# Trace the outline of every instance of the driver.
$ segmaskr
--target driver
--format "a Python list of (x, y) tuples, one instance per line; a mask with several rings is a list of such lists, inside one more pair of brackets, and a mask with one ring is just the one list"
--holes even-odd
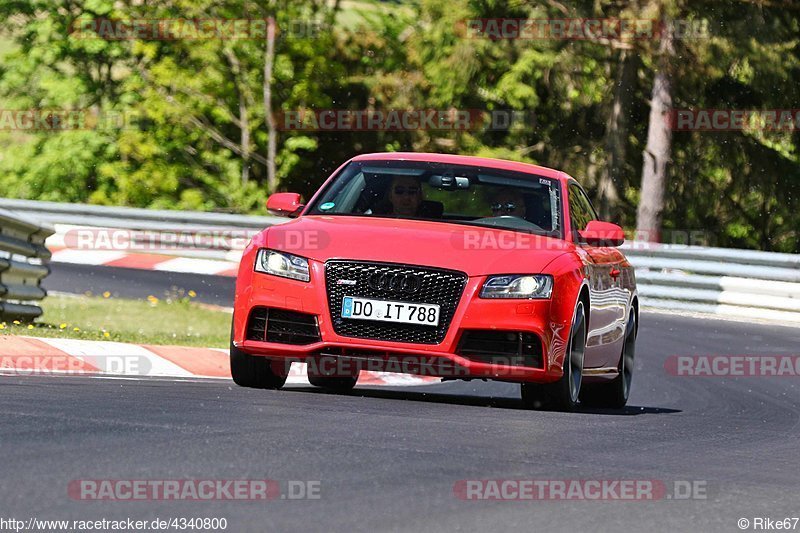
[(423, 194), (421, 184), (415, 177), (398, 175), (393, 178), (390, 185), (388, 198), (393, 214), (404, 216), (417, 216), (423, 201)]
[(524, 196), (519, 190), (511, 188), (504, 188), (495, 195), (491, 205), (492, 213), (492, 217), (503, 216), (514, 216), (525, 219), (526, 214), (526, 208)]

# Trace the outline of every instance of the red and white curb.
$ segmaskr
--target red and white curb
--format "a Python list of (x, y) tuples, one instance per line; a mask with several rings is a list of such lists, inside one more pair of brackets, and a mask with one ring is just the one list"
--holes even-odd
[(136, 253), (108, 250), (82, 250), (66, 248), (49, 247), (52, 254), (51, 262), (114, 267), (173, 272), (236, 277), (238, 269), (238, 263), (233, 261), (174, 256), (161, 254)]
[[(0, 337), (0, 374), (10, 375), (62, 375), (121, 376), (135, 378), (193, 378), (230, 379), (228, 351), (224, 349), (153, 345), (140, 345), (115, 342), (52, 338), (42, 338), (5, 335)], [(361, 371), (358, 385), (387, 386), (413, 386), (438, 383), (440, 378), (383, 372)], [(293, 363), (287, 381), (288, 385), (308, 385), (305, 364)]]

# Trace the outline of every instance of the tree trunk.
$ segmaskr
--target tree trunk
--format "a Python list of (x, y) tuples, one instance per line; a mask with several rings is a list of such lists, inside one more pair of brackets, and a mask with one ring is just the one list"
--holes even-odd
[(249, 180), (250, 160), (250, 140), (249, 121), (247, 113), (247, 108), (244, 96), (240, 92), (239, 99), (239, 118), (241, 125), (241, 133), (240, 140), (242, 148), (242, 164), (241, 181), (243, 188)]
[(624, 167), (626, 161), (627, 145), (627, 139), (629, 134), (630, 114), (635, 91), (636, 79), (639, 64), (637, 52), (623, 49), (620, 53), (615, 83), (614, 98), (607, 126), (606, 142), (607, 164), (598, 181), (597, 202), (601, 216), (605, 220), (616, 220), (616, 210), (619, 199), (619, 191), (623, 183)]
[(233, 73), (239, 101), (239, 118), (241, 154), (242, 159), (241, 182), (242, 186), (245, 187), (249, 180), (251, 151), (250, 148), (250, 128), (248, 112), (248, 107), (253, 106), (253, 96), (247, 84), (247, 80), (242, 74), (241, 65), (234, 51), (230, 48), (226, 48), (224, 52)]
[(655, 75), (653, 86), (646, 148), (643, 155), (643, 165), (641, 195), (637, 213), (637, 239), (653, 242), (659, 242), (665, 203), (666, 179), (667, 165), (670, 159), (672, 134), (669, 116), (672, 106), (670, 70), (671, 59), (674, 54), (671, 20), (664, 20), (662, 38), (659, 49), (658, 70)]
[(263, 95), (265, 118), (268, 130), (267, 153), (267, 188), (269, 193), (273, 193), (277, 187), (276, 171), (275, 166), (276, 145), (277, 141), (276, 136), (276, 127), (273, 114), (272, 105), (272, 79), (273, 65), (275, 53), (274, 49), (275, 43), (275, 20), (270, 16), (268, 23), (266, 49), (264, 68)]
[(241, 132), (239, 136), (241, 148), (242, 164), (242, 187), (244, 187), (250, 179), (250, 119), (248, 115), (248, 109), (253, 106), (253, 94), (247, 84), (247, 79), (242, 72), (242, 65), (232, 48), (225, 48), (223, 52), (230, 65), (237, 92), (239, 96), (239, 120), (238, 125)]

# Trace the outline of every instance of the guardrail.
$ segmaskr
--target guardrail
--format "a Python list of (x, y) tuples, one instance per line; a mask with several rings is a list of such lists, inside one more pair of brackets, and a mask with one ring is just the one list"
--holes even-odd
[(260, 230), (267, 226), (285, 221), (282, 217), (227, 214), (223, 213), (149, 209), (122, 207), (116, 207), (0, 198), (0, 208), (10, 210), (50, 224), (59, 224), (160, 231), (164, 230), (181, 231), (206, 231), (214, 229), (247, 229)]
[(642, 306), (646, 307), (771, 320), (777, 323), (789, 322), (800, 323), (800, 255), (743, 250), (643, 243), (632, 243), (622, 247), (635, 269)]
[[(635, 269), (643, 307), (773, 320), (778, 323), (787, 322), (800, 323), (800, 255), (679, 245), (665, 245), (633, 241), (622, 247)], [(237, 215), (217, 213), (157, 210), (4, 199), (0, 199), (0, 208), (12, 209), (36, 219), (54, 224), (59, 233), (47, 241), (55, 246), (63, 246), (62, 233), (76, 227), (100, 227), (189, 234), (220, 230), (256, 231), (288, 220), (282, 217)], [(161, 250), (165, 254), (237, 261), (242, 251), (235, 246), (213, 245), (190, 249)]]
[[(286, 222), (287, 218), (271, 216), (259, 216), (193, 211), (159, 210), (137, 208), (102, 206), (0, 198), (0, 209), (4, 208), (54, 226), (56, 232), (47, 244), (52, 248), (70, 248), (71, 244), (63, 240), (85, 227), (133, 230), (123, 236), (111, 235), (118, 242), (124, 239), (130, 250), (149, 251), (162, 254), (205, 259), (238, 261), (241, 255), (241, 249), (250, 236), (268, 226)], [(188, 238), (174, 239), (175, 235)], [(160, 246), (158, 241), (164, 241), (165, 246)]]
[(40, 224), (5, 209), (0, 209), (0, 317), (4, 320), (31, 320), (43, 314), (38, 302), (46, 296), (46, 291), (40, 286), (41, 280), (49, 274), (50, 270), (47, 263), (51, 256), (44, 244), (46, 238), (53, 234), (53, 229), (46, 225)]

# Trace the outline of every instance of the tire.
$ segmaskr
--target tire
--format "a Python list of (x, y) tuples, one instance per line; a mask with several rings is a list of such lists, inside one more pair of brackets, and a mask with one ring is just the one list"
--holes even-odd
[(636, 335), (636, 313), (631, 309), (626, 329), (625, 339), (619, 361), (618, 366), (619, 375), (611, 381), (586, 385), (581, 394), (581, 402), (591, 407), (610, 408), (620, 409), (626, 406), (629, 397), (634, 366)]
[(320, 369), (324, 367), (319, 360), (316, 363), (308, 365), (308, 379), (311, 385), (323, 388), (342, 392), (352, 390), (355, 386), (358, 380), (358, 374), (351, 376), (331, 376), (323, 374)]
[(574, 314), (564, 364), (564, 371), (562, 376), (558, 381), (548, 384), (525, 383), (521, 384), (521, 397), (524, 406), (531, 409), (549, 408), (560, 411), (571, 411), (576, 408), (580, 400), (583, 367), (587, 335), (587, 325), (583, 302), (578, 301)]
[(355, 386), (357, 382), (357, 377), (336, 377), (314, 376), (309, 375), (308, 378), (310, 383), (314, 386), (342, 392), (352, 390)]
[(230, 365), (231, 375), (235, 383), (242, 387), (265, 389), (280, 389), (285, 383), (288, 376), (284, 373), (277, 373), (274, 369), (273, 361), (263, 356), (252, 356), (235, 347), (231, 334), (230, 353)]

